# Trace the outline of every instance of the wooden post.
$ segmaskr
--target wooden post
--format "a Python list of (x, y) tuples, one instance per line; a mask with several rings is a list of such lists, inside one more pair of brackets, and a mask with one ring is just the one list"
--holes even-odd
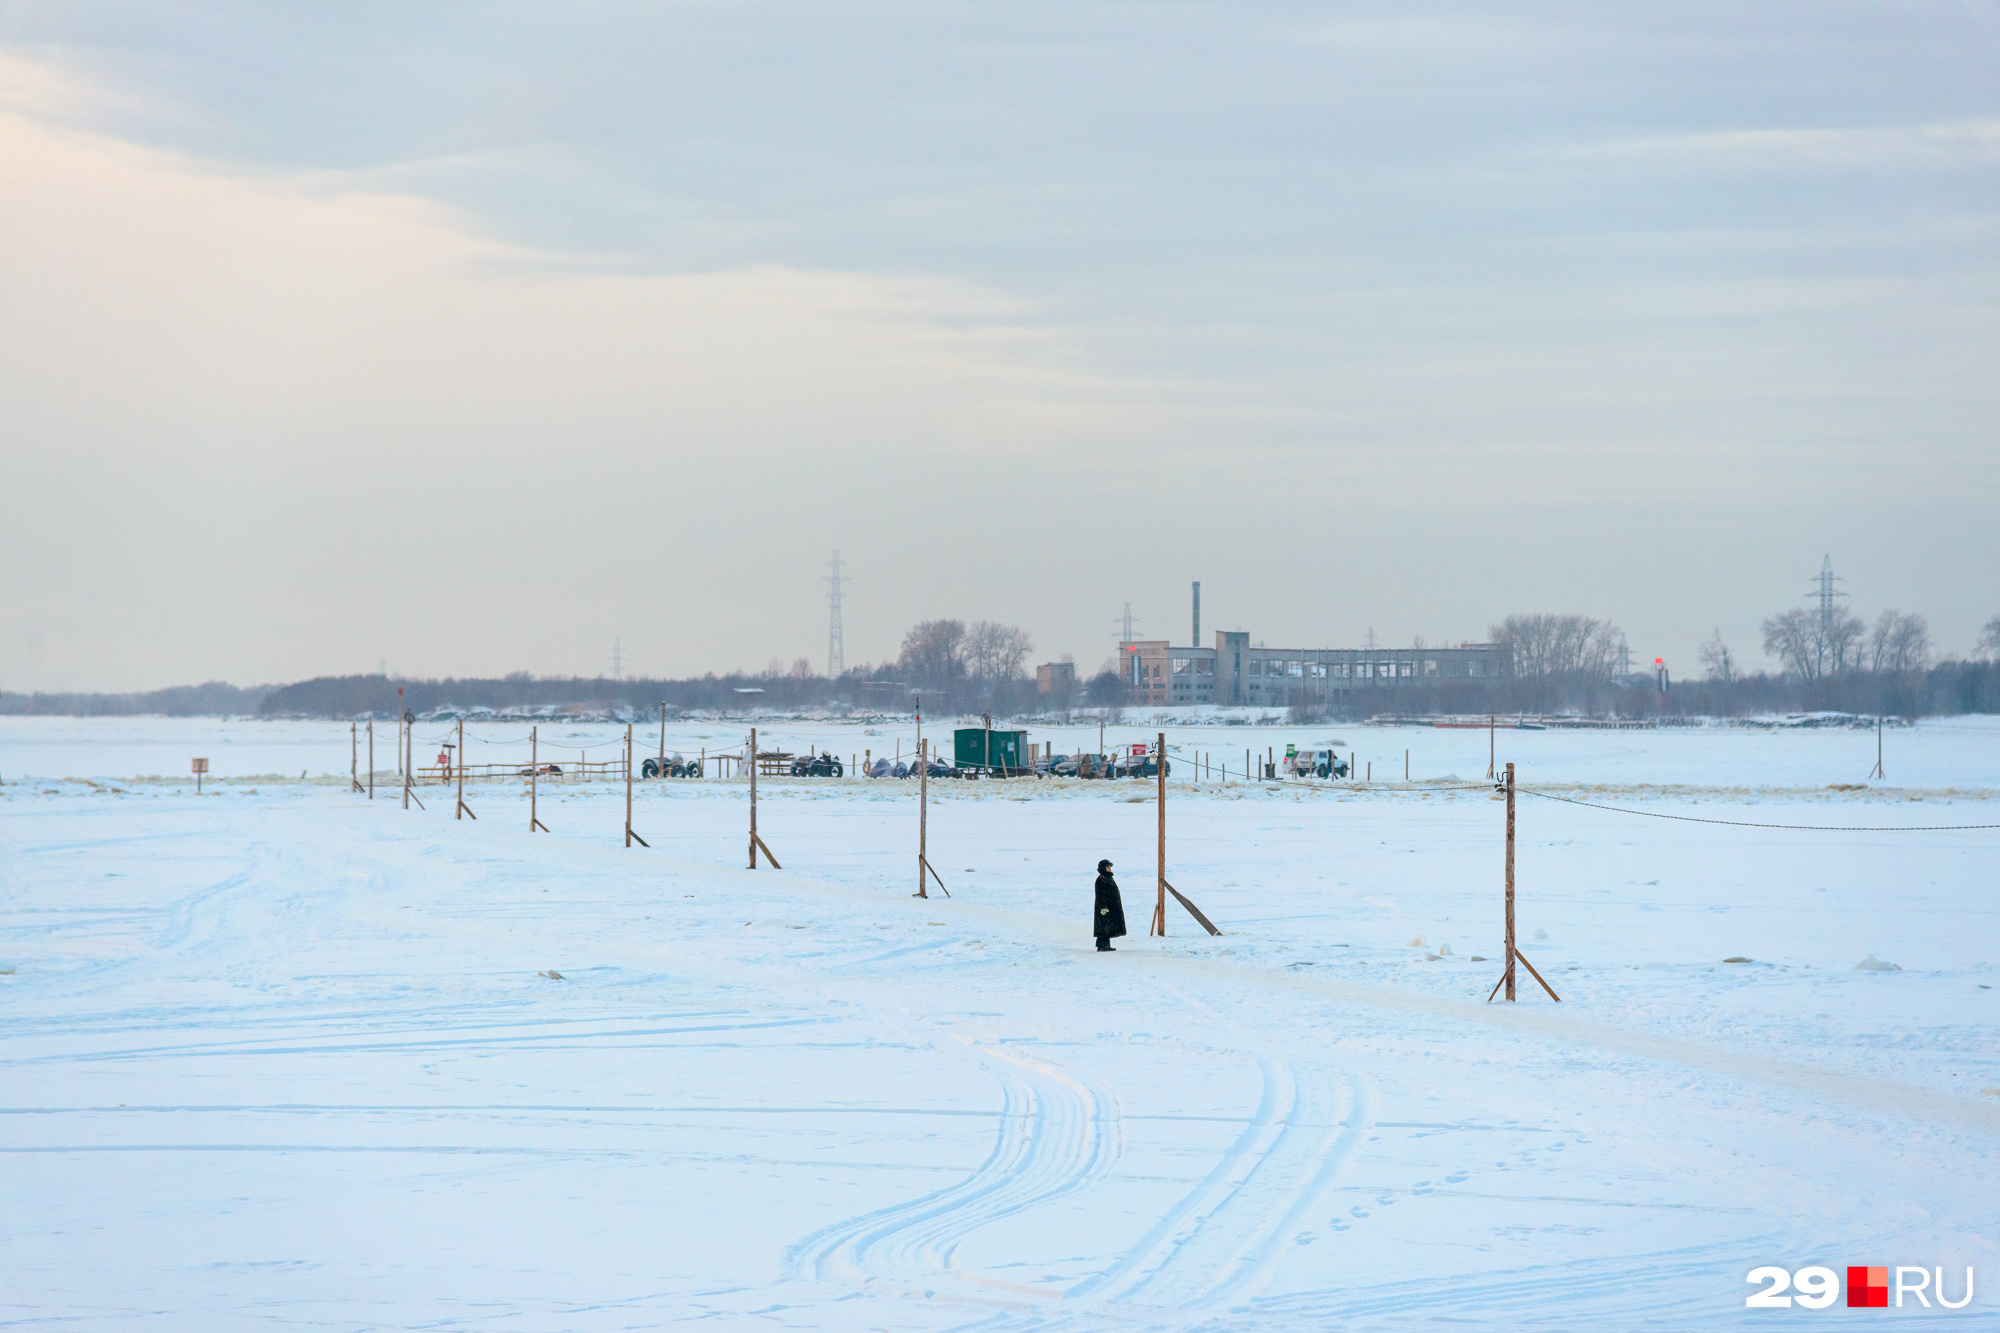
[(1406, 784), (1410, 779), (1410, 750), (1406, 748), (1405, 759), (1405, 778)]
[(1495, 729), (1498, 722), (1493, 714), (1489, 714), (1489, 766), (1486, 776), (1488, 780), (1494, 779), (1496, 775)]
[(358, 793), (363, 790), (358, 775), (359, 746), (358, 723), (350, 722), (351, 737), (351, 790)]
[(625, 847), (629, 849), (632, 844), (633, 835), (632, 826), (632, 764), (633, 730), (631, 724), (628, 724), (624, 758), (625, 798)]
[(750, 767), (749, 856), (749, 869), (757, 869), (757, 851), (758, 845), (757, 822), (757, 757), (756, 728), (750, 729), (749, 748)]
[(373, 722), (371, 717), (368, 723), (368, 751), (370, 762), (370, 776), (368, 782), (368, 799), (373, 800), (374, 796), (375, 762), (373, 756)]
[(659, 766), (656, 774), (662, 778), (666, 776), (665, 745), (665, 720), (666, 702), (662, 701), (660, 705), (661, 713)]
[(1247, 783), (1251, 777), (1251, 750), (1246, 747), (1245, 758), (1245, 766), (1243, 772), (1244, 779)]
[(531, 726), (531, 757), (530, 772), (531, 816), (530, 831), (540, 830), (546, 832), (547, 828), (539, 823), (537, 806), (539, 765), (538, 760), (538, 726)]
[(1878, 714), (1878, 756), (1876, 765), (1869, 776), (1873, 778), (1886, 778), (1883, 766), (1883, 718)]
[(458, 742), (455, 754), (456, 761), (455, 765), (457, 778), (455, 820), (463, 818), (467, 810), (463, 798), (464, 764), (464, 745), (463, 718), (457, 721)]
[(927, 898), (926, 874), (927, 870), (927, 789), (928, 765), (923, 741), (919, 740), (917, 744), (917, 762), (919, 770), (920, 812), (918, 865), (917, 870), (919, 888), (915, 896)]
[(1505, 946), (1506, 952), (1504, 982), (1506, 999), (1511, 1002), (1516, 999), (1515, 847), (1516, 825), (1515, 767), (1511, 761), (1506, 767), (1505, 784), (1506, 808), (1505, 863)]
[(991, 737), (992, 733), (990, 709), (983, 713), (984, 725), (984, 764), (987, 778), (993, 776), (991, 760)]
[[(413, 740), (411, 734), (412, 728), (407, 719), (409, 715), (407, 708), (403, 708), (399, 716), (399, 764), (402, 770), (403, 782), (403, 808), (407, 811), (410, 803), (411, 789), (411, 760), (413, 756)], [(399, 706), (403, 691), (399, 686)]]
[(1505, 770), (1504, 788), (1506, 799), (1505, 909), (1505, 937), (1506, 959), (1503, 975), (1489, 994), (1488, 1001), (1504, 986), (1507, 1000), (1511, 1002), (1516, 999), (1516, 961), (1526, 968), (1553, 1001), (1560, 1002), (1560, 998), (1549, 984), (1518, 949), (1515, 915), (1515, 766), (1510, 761)]
[(1166, 936), (1164, 906), (1166, 895), (1165, 861), (1166, 851), (1166, 787), (1167, 755), (1165, 735), (1162, 731), (1158, 736), (1156, 771), (1157, 787), (1157, 839), (1156, 854), (1157, 876), (1156, 894), (1157, 898), (1151, 934), (1161, 937)]

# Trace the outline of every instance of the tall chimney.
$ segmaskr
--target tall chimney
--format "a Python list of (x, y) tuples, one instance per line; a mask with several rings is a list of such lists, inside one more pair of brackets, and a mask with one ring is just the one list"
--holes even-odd
[(1200, 598), (1201, 586), (1199, 581), (1194, 581), (1192, 586), (1193, 590), (1193, 636), (1191, 642), (1192, 646), (1199, 647), (1201, 642), (1201, 609)]

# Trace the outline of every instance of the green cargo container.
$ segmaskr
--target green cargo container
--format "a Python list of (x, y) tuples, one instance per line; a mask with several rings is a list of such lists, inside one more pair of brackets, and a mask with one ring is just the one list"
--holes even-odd
[(958, 768), (991, 768), (997, 770), (1026, 772), (1022, 757), (1026, 747), (1026, 731), (986, 730), (982, 728), (964, 728), (955, 730), (954, 762)]

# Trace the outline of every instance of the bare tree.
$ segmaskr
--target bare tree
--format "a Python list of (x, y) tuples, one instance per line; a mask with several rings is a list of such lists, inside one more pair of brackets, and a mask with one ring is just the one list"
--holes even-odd
[(1851, 612), (1835, 609), (1828, 616), (1816, 617), (1829, 674), (1862, 668), (1867, 630), (1863, 621)]
[(1930, 644), (1926, 619), (1919, 613), (1904, 613), (1889, 608), (1878, 617), (1869, 645), (1872, 669), (1879, 672), (1899, 672), (1922, 671), (1928, 667), (1930, 660)]
[(1032, 638), (1020, 627), (979, 620), (971, 626), (965, 635), (965, 655), (967, 667), (975, 677), (989, 681), (1013, 680), (1021, 677), (1025, 663), (1033, 648)]
[(1727, 684), (1733, 683), (1736, 676), (1732, 652), (1722, 638), (1718, 626), (1701, 646), (1699, 652), (1699, 660), (1706, 669), (1708, 679)]
[(1522, 678), (1567, 677), (1582, 683), (1599, 684), (1610, 681), (1624, 637), (1614, 624), (1588, 616), (1572, 614), (1512, 615), (1489, 629), (1489, 639), (1510, 649), (1514, 676)]
[(1769, 618), (1762, 624), (1764, 653), (1780, 660), (1782, 670), (1806, 680), (1818, 679), (1823, 673), (1824, 663), (1817, 628), (1817, 616), (1803, 608), (1793, 608)]
[(966, 670), (965, 646), (966, 626), (955, 618), (921, 622), (907, 633), (901, 648), (899, 666), (914, 684), (936, 687), (948, 685), (963, 678)]
[(1996, 615), (1985, 625), (1977, 647), (1982, 657), (1996, 655), (2000, 655), (2000, 615)]
[(1862, 667), (1866, 628), (1857, 615), (1836, 608), (1827, 615), (1808, 608), (1797, 608), (1777, 614), (1763, 622), (1764, 652), (1779, 658), (1784, 671), (1809, 681)]

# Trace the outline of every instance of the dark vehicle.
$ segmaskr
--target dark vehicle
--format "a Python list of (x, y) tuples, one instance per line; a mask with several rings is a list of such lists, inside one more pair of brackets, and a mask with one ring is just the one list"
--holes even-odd
[[(950, 767), (935, 759), (930, 759), (927, 764), (928, 776), (932, 778), (955, 778), (963, 776), (959, 771)], [(926, 764), (912, 761), (908, 769), (907, 776), (915, 777), (925, 770)]]
[(700, 761), (686, 761), (678, 754), (664, 761), (654, 758), (646, 758), (641, 764), (641, 776), (645, 778), (669, 777), (676, 778), (694, 778), (702, 776), (702, 765)]
[(559, 766), (552, 763), (545, 763), (537, 765), (523, 766), (518, 772), (519, 776), (542, 775), (560, 775), (563, 771)]
[(844, 767), (839, 760), (829, 753), (823, 752), (814, 756), (807, 756), (794, 759), (791, 766), (791, 776), (829, 776), (838, 777), (844, 775)]
[[(1145, 778), (1159, 776), (1159, 760), (1153, 755), (1127, 757), (1122, 760), (1117, 776), (1135, 778)], [(1167, 774), (1171, 775), (1171, 765), (1170, 760), (1166, 765)]]
[(1110, 776), (1113, 770), (1115, 761), (1102, 754), (1078, 754), (1057, 756), (1048, 763), (1047, 771), (1051, 776), (1064, 777), (1074, 777), (1085, 776), (1099, 778)]

